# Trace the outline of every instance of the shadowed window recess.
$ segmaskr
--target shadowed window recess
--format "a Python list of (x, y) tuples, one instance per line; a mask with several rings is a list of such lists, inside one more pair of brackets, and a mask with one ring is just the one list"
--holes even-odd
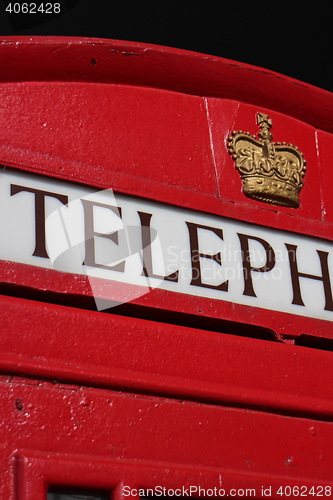
[(79, 490), (70, 488), (50, 488), (50, 490), (48, 491), (46, 500), (110, 500), (110, 492), (95, 491), (82, 489)]

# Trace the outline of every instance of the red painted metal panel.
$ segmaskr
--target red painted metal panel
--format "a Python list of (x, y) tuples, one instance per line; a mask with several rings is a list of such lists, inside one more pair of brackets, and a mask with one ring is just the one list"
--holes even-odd
[(218, 490), (221, 486), (221, 473), (208, 468), (201, 470), (197, 467), (175, 466), (171, 465), (167, 467), (150, 463), (123, 461), (117, 460), (113, 457), (103, 457), (86, 454), (85, 456), (65, 453), (46, 453), (26, 451), (21, 451), (15, 455), (16, 477), (19, 487), (20, 494), (24, 500), (44, 500), (48, 486), (56, 485), (61, 486), (66, 490), (76, 487), (82, 489), (82, 487), (109, 493), (109, 498), (120, 500), (127, 497), (139, 499), (138, 491), (143, 488), (153, 488), (157, 486), (167, 489), (181, 490), (188, 488), (193, 484), (202, 489), (208, 489), (213, 485)]
[(101, 84), (36, 82), (32, 83), (6, 84), (2, 86), (0, 119), (5, 125), (1, 141), (4, 156), (0, 160), (35, 166), (45, 172), (55, 172), (68, 179), (85, 180), (86, 174), (90, 183), (97, 175), (97, 185), (106, 184), (110, 187), (117, 188), (113, 180), (113, 173), (124, 172), (129, 180), (134, 177), (142, 183), (146, 180), (164, 185), (179, 187), (185, 190), (198, 191), (216, 196), (214, 164), (212, 160), (209, 133), (204, 102), (198, 97), (158, 90)]
[(105, 313), (83, 310), (2, 296), (0, 306), (0, 312), (2, 320), (0, 366), (2, 371), (64, 380), (127, 390), (210, 402), (263, 409), (290, 414), (314, 415), (318, 418), (331, 419), (333, 415), (333, 353), (325, 351), (240, 336), (224, 334), (220, 331), (210, 331)]
[(333, 139), (332, 135), (323, 131), (318, 131), (317, 135), (319, 158), (319, 164), (322, 174), (322, 217), (328, 227), (333, 219), (333, 199), (332, 194), (333, 176), (332, 169), (330, 166), (332, 161), (333, 147)]
[[(185, 485), (196, 479), (203, 485), (218, 486), (215, 482), (220, 480), (227, 488), (232, 485), (237, 487), (295, 483), (308, 485), (320, 483), (333, 486), (331, 477), (333, 436), (331, 423), (307, 419), (292, 418), (258, 412), (227, 408), (132, 395), (119, 394), (104, 390), (31, 381), (27, 379), (4, 379), (1, 384), (1, 413), (7, 420), (1, 431), (3, 459), (1, 463), (1, 474), (5, 467), (12, 480), (0, 485), (2, 498), (13, 500), (14, 467), (10, 467), (18, 450), (19, 456), (45, 454), (35, 468), (32, 458), (25, 468), (24, 478), (30, 484), (37, 485), (35, 500), (42, 500), (41, 493), (44, 482), (71, 484), (80, 482), (84, 486), (112, 486), (121, 473), (123, 481), (136, 479), (136, 486), (163, 483), (179, 485), (185, 480)], [(31, 500), (32, 491), (28, 491), (22, 499)], [(175, 468), (179, 470), (178, 475), (173, 472)]]
[[(109, 280), (95, 279), (94, 293), (91, 287), (91, 283), (87, 276), (64, 273), (50, 269), (45, 269), (24, 264), (0, 261), (0, 287), (1, 293), (23, 297), (29, 297), (44, 301), (91, 308), (96, 309), (94, 297), (123, 303), (122, 314), (140, 314), (136, 308), (142, 309), (142, 315), (158, 321), (177, 323), (178, 314), (185, 315), (184, 321), (191, 324), (197, 321), (206, 321), (207, 325), (202, 328), (210, 328), (210, 322), (216, 320), (220, 321), (218, 329), (222, 331), (233, 323), (237, 324), (245, 336), (249, 325), (269, 330), (278, 341), (292, 341), (300, 335), (311, 335), (320, 338), (332, 339), (332, 322), (275, 311), (192, 295), (185, 295), (155, 288), (143, 296), (138, 287)], [(127, 296), (133, 297), (128, 306)], [(131, 313), (133, 306), (136, 312)]]
[[(141, 43), (102, 39), (70, 37), (19, 37), (1, 37), (1, 51), (5, 70), (0, 77), (3, 82), (30, 81), (86, 81), (167, 89), (183, 93), (239, 100), (278, 111), (302, 120), (324, 130), (333, 132), (332, 114), (333, 98), (331, 93), (266, 69), (255, 67), (247, 64), (179, 49)], [(39, 57), (35, 58), (37, 49)]]
[[(19, 485), (20, 497), (24, 500), (44, 500), (46, 488), (51, 484), (64, 484), (64, 489), (84, 484), (95, 489), (97, 487), (111, 493), (110, 498), (118, 500), (129, 497), (138, 500), (140, 492), (156, 490), (158, 497), (163, 494), (167, 497), (174, 496), (204, 498), (215, 496), (239, 498), (243, 497), (262, 498), (266, 496), (277, 499), (283, 495), (287, 497), (295, 496), (322, 496), (331, 497), (332, 487), (330, 482), (313, 479), (304, 479), (298, 480), (290, 477), (257, 476), (252, 473), (239, 473), (228, 470), (214, 470), (204, 467), (169, 466), (154, 465), (147, 463), (140, 463), (97, 459), (89, 455), (84, 458), (74, 455), (66, 455), (26, 451), (15, 456), (17, 474), (16, 478)], [(288, 462), (292, 461), (290, 456)]]

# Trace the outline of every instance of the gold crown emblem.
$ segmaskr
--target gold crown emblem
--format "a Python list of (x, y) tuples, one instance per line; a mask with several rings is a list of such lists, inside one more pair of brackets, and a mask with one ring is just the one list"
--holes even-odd
[(276, 142), (271, 142), (273, 137), (271, 133), (272, 121), (267, 114), (257, 113), (257, 122), (259, 128), (258, 137), (247, 132), (239, 131), (233, 131), (228, 140), (228, 151), (235, 161), (235, 166), (241, 176), (243, 183), (243, 193), (249, 197), (263, 202), (296, 208), (300, 205), (299, 194), (303, 184), (302, 180), (306, 170), (303, 154), (296, 147), (291, 144)]

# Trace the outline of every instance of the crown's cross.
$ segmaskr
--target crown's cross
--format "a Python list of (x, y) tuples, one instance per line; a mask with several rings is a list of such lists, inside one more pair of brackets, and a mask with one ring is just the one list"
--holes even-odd
[(270, 131), (270, 130), (272, 126), (272, 121), (269, 117), (269, 116), (263, 113), (258, 113), (257, 116), (257, 124), (259, 125), (260, 129), (258, 133), (259, 137), (263, 139), (264, 140), (269, 140), (269, 142), (272, 138), (272, 135)]

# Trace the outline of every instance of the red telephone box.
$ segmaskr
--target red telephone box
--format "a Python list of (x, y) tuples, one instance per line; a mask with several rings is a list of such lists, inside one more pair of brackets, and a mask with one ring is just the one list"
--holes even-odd
[(263, 69), (210, 56), (158, 46), (110, 40), (51, 37), (9, 37), (1, 40), (0, 234), (1, 310), (1, 500), (46, 500), (177, 497), (291, 498), (301, 496), (332, 496), (333, 341), (332, 252), (333, 206), (331, 191), (333, 143), (333, 98), (331, 93)]

